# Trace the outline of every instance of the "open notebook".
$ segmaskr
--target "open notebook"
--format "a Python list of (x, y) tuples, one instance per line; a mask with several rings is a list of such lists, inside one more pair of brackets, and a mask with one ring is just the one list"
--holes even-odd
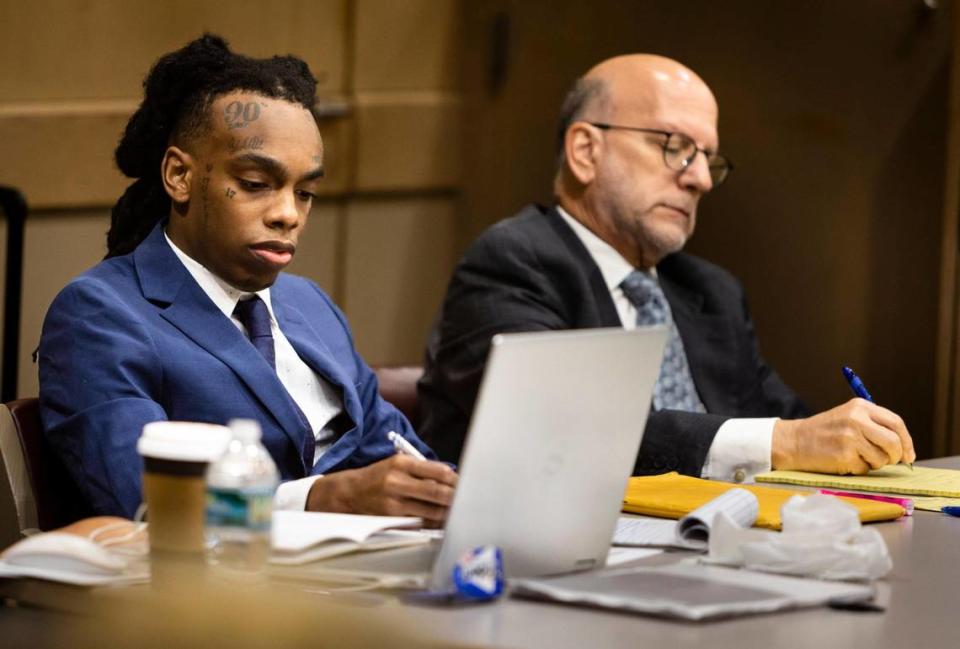
[(278, 565), (300, 565), (316, 560), (349, 553), (394, 548), (428, 543), (431, 536), (418, 530), (422, 524), (422, 519), (415, 517), (393, 517), (295, 511), (275, 511), (272, 519), (270, 563)]

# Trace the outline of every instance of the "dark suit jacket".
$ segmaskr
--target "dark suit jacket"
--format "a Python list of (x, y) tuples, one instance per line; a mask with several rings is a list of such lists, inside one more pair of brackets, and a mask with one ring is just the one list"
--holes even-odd
[(46, 316), (40, 346), (40, 404), (45, 432), (96, 513), (132, 516), (141, 501), (141, 463), (135, 445), (145, 423), (164, 419), (224, 423), (234, 417), (257, 419), (263, 430), (263, 441), (285, 479), (363, 466), (393, 454), (386, 432), (399, 431), (430, 458), (436, 456), (417, 438), (404, 416), (379, 396), (376, 377), (356, 352), (344, 315), (316, 285), (302, 278), (282, 273), (271, 290), (271, 302), (280, 327), (302, 360), (339, 391), (349, 423), (345, 432), (313, 467), (305, 467), (300, 451), (309, 430), (275, 372), (243, 334), (209, 299), (166, 242), (160, 225), (131, 254), (106, 260), (72, 281), (55, 299)]
[[(514, 217), (492, 226), (470, 246), (456, 268), (440, 314), (428, 341), (425, 374), (419, 386), (424, 419), (420, 434), (444, 460), (457, 461), (463, 445), (492, 336), (496, 333), (623, 326), (602, 276), (586, 248), (556, 210), (531, 205)], [(742, 287), (730, 273), (695, 256), (679, 253), (666, 257), (656, 269), (684, 345), (692, 375), (708, 415), (670, 411), (653, 412), (649, 417), (634, 474), (660, 473), (674, 470), (699, 477), (717, 428), (729, 417), (804, 416), (807, 411), (799, 399), (761, 357)]]

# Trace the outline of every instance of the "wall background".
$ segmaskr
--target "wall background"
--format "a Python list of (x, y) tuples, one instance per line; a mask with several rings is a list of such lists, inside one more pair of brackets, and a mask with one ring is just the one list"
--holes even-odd
[(561, 97), (572, 79), (605, 56), (631, 51), (653, 51), (677, 58), (700, 72), (721, 102), (721, 145), (738, 167), (725, 187), (702, 202), (700, 225), (689, 249), (732, 269), (745, 283), (765, 355), (816, 409), (850, 398), (838, 370), (843, 363), (856, 367), (878, 399), (905, 416), (924, 456), (947, 448), (934, 440), (934, 394), (940, 305), (947, 121), (955, 3), (940, 0), (935, 11), (919, 0), (778, 3), (651, 0), (404, 0), (147, 1), (143, 0), (0, 0), (0, 182), (22, 188), (32, 209), (27, 229), (19, 393), (37, 394), (36, 367), (29, 360), (47, 306), (60, 286), (102, 257), (110, 206), (126, 184), (112, 165), (111, 152), (140, 94), (140, 83), (152, 61), (208, 29), (225, 35), (236, 50), (256, 56), (289, 52), (305, 58), (318, 78), (329, 116), (322, 125), (329, 172), (292, 270), (319, 282), (348, 313), (361, 352), (371, 364), (419, 363), (422, 345), (456, 257), (477, 232), (532, 200), (549, 201), (555, 116)]

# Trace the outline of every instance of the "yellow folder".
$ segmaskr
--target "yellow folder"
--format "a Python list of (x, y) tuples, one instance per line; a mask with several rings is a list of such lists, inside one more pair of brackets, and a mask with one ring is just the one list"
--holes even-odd
[[(781, 526), (780, 508), (793, 495), (811, 495), (809, 491), (805, 492), (753, 485), (739, 485), (684, 476), (673, 472), (656, 476), (634, 477), (629, 480), (622, 509), (626, 512), (674, 519), (678, 519), (730, 489), (740, 487), (755, 494), (759, 502), (759, 513), (755, 526), (779, 530)], [(903, 507), (895, 504), (851, 498), (840, 498), (857, 509), (862, 522), (882, 521), (896, 519), (905, 514)]]

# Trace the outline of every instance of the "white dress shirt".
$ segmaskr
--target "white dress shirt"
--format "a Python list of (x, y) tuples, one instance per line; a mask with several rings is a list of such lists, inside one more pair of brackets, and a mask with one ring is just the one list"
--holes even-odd
[[(718, 430), (709, 450), (701, 475), (705, 478), (737, 482), (751, 482), (756, 474), (770, 470), (773, 428), (778, 418), (732, 418), (724, 422)], [(601, 272), (624, 328), (636, 329), (637, 310), (624, 293), (619, 284), (635, 269), (619, 252), (558, 206), (558, 211), (584, 245)]]
[[(343, 410), (342, 401), (332, 386), (316, 374), (299, 356), (279, 327), (272, 308), (270, 289), (266, 288), (255, 293), (266, 304), (270, 317), (275, 350), (276, 370), (279, 379), (308, 421), (316, 441), (316, 448), (313, 460), (314, 465), (335, 440), (332, 432), (324, 427)], [(247, 336), (244, 326), (233, 313), (239, 300), (255, 295), (231, 286), (177, 247), (165, 233), (168, 244), (200, 287), (222, 313), (227, 317)], [(314, 481), (322, 476), (310, 476), (282, 483), (278, 488), (274, 501), (275, 509), (303, 510), (306, 504), (307, 494)]]

